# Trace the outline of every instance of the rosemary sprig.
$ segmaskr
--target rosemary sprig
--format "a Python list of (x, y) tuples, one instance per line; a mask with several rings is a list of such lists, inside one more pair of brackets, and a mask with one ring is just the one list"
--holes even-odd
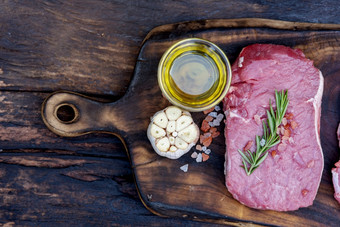
[(280, 137), (277, 133), (277, 128), (281, 123), (284, 116), (286, 112), (289, 101), (288, 98), (288, 90), (284, 91), (277, 92), (275, 89), (276, 112), (274, 112), (270, 99), (269, 101), (269, 110), (267, 110), (267, 124), (263, 120), (263, 133), (262, 137), (256, 135), (255, 139), (256, 141), (256, 151), (252, 152), (249, 150), (243, 152), (239, 149), (238, 151), (242, 157), (243, 166), (242, 166), (245, 170), (248, 176), (265, 160), (268, 155), (268, 150), (272, 147), (276, 145), (280, 142)]

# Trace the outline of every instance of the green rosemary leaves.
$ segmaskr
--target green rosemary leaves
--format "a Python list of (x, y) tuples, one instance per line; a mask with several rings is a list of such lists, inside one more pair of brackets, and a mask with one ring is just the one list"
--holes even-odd
[(267, 112), (267, 122), (263, 121), (263, 133), (262, 137), (258, 136), (255, 137), (256, 143), (256, 151), (252, 152), (249, 150), (243, 152), (239, 149), (238, 151), (242, 157), (243, 166), (242, 166), (245, 170), (248, 176), (265, 160), (268, 155), (268, 150), (272, 147), (276, 145), (280, 142), (280, 137), (277, 133), (277, 128), (281, 123), (284, 116), (286, 112), (289, 101), (288, 98), (288, 90), (284, 91), (277, 92), (275, 89), (276, 111), (275, 113), (271, 104), (271, 100), (269, 100), (269, 104), (270, 108)]

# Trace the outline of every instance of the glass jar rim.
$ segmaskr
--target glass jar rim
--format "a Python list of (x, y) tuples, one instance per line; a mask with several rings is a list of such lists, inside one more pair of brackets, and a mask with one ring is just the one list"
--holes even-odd
[[(230, 62), (224, 52), (215, 44), (207, 40), (199, 38), (188, 38), (177, 42), (168, 48), (162, 57), (159, 63), (158, 68), (158, 83), (161, 90), (166, 99), (171, 103), (183, 109), (193, 112), (197, 112), (206, 110), (211, 108), (221, 102), (226, 95), (230, 87), (232, 74)], [(226, 76), (225, 80), (226, 82), (222, 92), (218, 97), (207, 105), (203, 106), (195, 107), (189, 105), (185, 105), (182, 103), (168, 92), (163, 82), (164, 77), (163, 72), (163, 67), (165, 66), (167, 58), (175, 51), (182, 46), (188, 45), (192, 43), (193, 45), (198, 43), (205, 46), (205, 47), (210, 49), (210, 51), (221, 58), (225, 67), (225, 72), (221, 75), (217, 76)]]

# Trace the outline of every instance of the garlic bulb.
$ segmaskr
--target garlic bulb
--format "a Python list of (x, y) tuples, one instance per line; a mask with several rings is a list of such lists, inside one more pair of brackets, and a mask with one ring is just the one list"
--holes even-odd
[(198, 126), (194, 123), (190, 113), (186, 111), (183, 111), (179, 108), (175, 106), (170, 106), (156, 113), (152, 118), (147, 131), (147, 135), (156, 153), (162, 156), (172, 159), (177, 159), (187, 152), (195, 145), (199, 138), (199, 130)]

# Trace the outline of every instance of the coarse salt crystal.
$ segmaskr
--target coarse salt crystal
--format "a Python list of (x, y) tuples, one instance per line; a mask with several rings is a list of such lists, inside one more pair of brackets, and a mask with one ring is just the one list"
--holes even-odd
[(220, 124), (220, 120), (219, 122), (216, 118), (215, 120), (213, 120), (212, 124), (213, 122), (213, 126), (219, 126)]
[(293, 121), (291, 121), (291, 128), (294, 129), (298, 126), (297, 122)]
[(314, 160), (310, 160), (312, 161), (308, 162), (307, 166), (308, 168), (312, 168), (313, 167), (315, 163)]
[(257, 125), (261, 125), (262, 121), (261, 123), (261, 119), (260, 116), (256, 114), (255, 116), (254, 114), (254, 119)]
[(242, 64), (244, 60), (244, 57), (243, 56), (239, 58), (238, 66), (239, 68), (243, 67), (243, 64)]
[(303, 189), (301, 192), (303, 196), (306, 196), (307, 195), (309, 191), (307, 189)]
[(227, 172), (226, 165), (226, 160), (224, 163), (224, 175), (226, 175), (226, 170)]
[(208, 115), (213, 117), (216, 118), (217, 116), (217, 112), (210, 112)]
[(210, 137), (206, 137), (204, 140), (203, 142), (202, 140), (202, 144), (207, 147), (210, 146), (211, 142), (212, 144), (212, 136), (208, 136)]
[(208, 115), (209, 116), (205, 116), (207, 117), (203, 120), (207, 120), (205, 121), (210, 122), (213, 120), (213, 117)]
[(290, 137), (291, 133), (289, 129), (285, 129), (284, 132), (284, 136)]
[(294, 141), (293, 137), (290, 137), (288, 141), (289, 141), (290, 144), (293, 144), (294, 142)]
[(282, 127), (281, 125), (280, 130), (281, 135), (284, 135), (285, 130), (283, 126)]
[(204, 145), (202, 148), (202, 151), (206, 151), (207, 149), (206, 145), (205, 147)]
[(221, 120), (225, 117), (224, 116), (221, 112), (220, 114), (218, 114), (216, 119), (218, 119), (219, 121), (223, 121)]
[(202, 153), (202, 158), (203, 162), (207, 161), (209, 159), (209, 155), (208, 155), (204, 153)]
[(180, 168), (183, 172), (187, 172), (188, 170), (188, 164), (186, 164), (180, 167)]
[(213, 122), (214, 121), (211, 121), (208, 123), (210, 127), (214, 127), (215, 126)]
[(271, 155), (274, 159), (276, 155), (276, 150), (272, 150), (274, 151), (271, 151)]
[(211, 133), (209, 132), (207, 132), (205, 133), (204, 134), (205, 137), (210, 137), (211, 135)]
[(215, 111), (220, 111), (221, 110), (220, 106), (216, 105), (218, 106), (215, 106)]
[(262, 138), (260, 142), (260, 145), (263, 147), (265, 145), (266, 141)]
[(200, 152), (197, 156), (196, 161), (196, 162), (200, 163), (198, 162), (202, 162), (202, 155)]
[(225, 112), (224, 110), (224, 115), (227, 116), (229, 116), (230, 112), (230, 110), (226, 110)]
[(287, 112), (285, 116), (288, 120), (292, 120), (294, 116), (293, 113), (289, 113), (288, 115)]
[(234, 92), (234, 91), (238, 90), (238, 87), (232, 86), (231, 85), (228, 91), (230, 93)]
[(211, 153), (211, 149), (206, 149), (204, 152), (209, 155)]
[(213, 111), (214, 109), (214, 107), (212, 107), (209, 109), (202, 112), (205, 114), (207, 114)]
[(243, 149), (243, 151), (246, 151), (250, 149), (253, 143), (253, 141), (251, 140), (249, 141), (248, 141), (246, 145)]
[(197, 152), (193, 152), (191, 155), (192, 158), (196, 159), (198, 155)]
[(218, 131), (216, 131), (212, 133), (212, 138), (215, 138), (219, 136), (220, 134), (220, 132)]
[(278, 151), (282, 152), (283, 151), (285, 150), (287, 145), (282, 143), (278, 145)]

